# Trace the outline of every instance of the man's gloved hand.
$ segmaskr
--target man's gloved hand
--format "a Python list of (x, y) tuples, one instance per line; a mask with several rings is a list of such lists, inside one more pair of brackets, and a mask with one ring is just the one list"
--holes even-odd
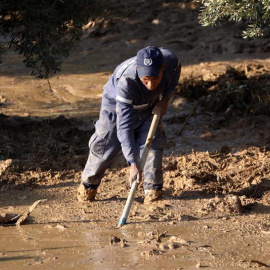
[(137, 181), (139, 183), (141, 180), (142, 174), (139, 170), (139, 169), (136, 164), (137, 163), (132, 163), (130, 166), (130, 171), (129, 182), (131, 187), (133, 185), (131, 184), (135, 181)]

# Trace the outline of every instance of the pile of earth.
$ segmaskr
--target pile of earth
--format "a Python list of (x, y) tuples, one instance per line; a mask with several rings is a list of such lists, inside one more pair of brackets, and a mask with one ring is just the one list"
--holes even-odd
[(193, 78), (191, 77), (183, 79), (182, 83), (178, 87), (178, 94), (189, 99), (196, 99), (203, 106), (217, 113), (225, 113), (229, 118), (235, 115), (270, 114), (270, 66), (266, 64), (236, 64), (234, 65), (229, 65), (225, 71), (221, 73), (209, 73), (203, 76)]
[(90, 136), (94, 131), (94, 127), (92, 123), (86, 123), (78, 119), (68, 118), (61, 116), (55, 118), (47, 119), (36, 117), (28, 117), (8, 116), (0, 114), (1, 128), (1, 138), (0, 165), (1, 187), (6, 184), (11, 185), (18, 185), (19, 189), (24, 185), (37, 185), (40, 181), (45, 185), (43, 174), (47, 171), (51, 178), (55, 172), (70, 170), (80, 171), (84, 165), (88, 150), (87, 144)]
[[(181, 197), (198, 195), (209, 196), (234, 194), (260, 200), (270, 189), (269, 183), (270, 172), (269, 155), (270, 138), (264, 116), (269, 115), (269, 67), (261, 65), (235, 65), (228, 68), (221, 74), (211, 74), (206, 77), (192, 78), (186, 78), (180, 82), (171, 103), (171, 109), (164, 119), (166, 129), (171, 130), (169, 137), (170, 141), (165, 152), (164, 167), (165, 188), (168, 194)], [(0, 134), (1, 138), (0, 165), (1, 189), (32, 187), (63, 179), (69, 174), (78, 181), (88, 155), (88, 139), (94, 131), (93, 123), (77, 118), (68, 118), (61, 116), (54, 118), (8, 116), (3, 114), (0, 116), (1, 126)], [(193, 113), (192, 118), (198, 118), (200, 139), (206, 141), (214, 141), (218, 130), (228, 129), (235, 130), (241, 129), (252, 136), (252, 132), (259, 131), (260, 143), (232, 145), (228, 146), (225, 141), (214, 149), (206, 149), (209, 151), (182, 150), (176, 155), (171, 154), (176, 145), (181, 148), (179, 130), (189, 115), (182, 112), (181, 104), (175, 107), (179, 98), (186, 100), (186, 104), (195, 104), (199, 109)], [(128, 178), (128, 170), (122, 156), (119, 156), (109, 171), (108, 179), (114, 175)], [(216, 121), (200, 119), (199, 114), (211, 115)], [(207, 130), (200, 130), (207, 123)], [(218, 140), (222, 143), (222, 137)]]

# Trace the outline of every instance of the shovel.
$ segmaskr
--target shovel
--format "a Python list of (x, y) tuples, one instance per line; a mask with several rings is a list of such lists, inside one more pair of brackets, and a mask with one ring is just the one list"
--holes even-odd
[[(139, 170), (142, 171), (144, 167), (149, 151), (151, 147), (152, 141), (157, 127), (160, 119), (160, 113), (158, 110), (154, 115), (146, 140), (143, 150), (139, 165)], [(139, 183), (138, 180), (137, 180), (132, 183), (131, 189), (128, 196), (122, 215), (120, 219), (117, 228), (121, 227), (126, 224), (126, 221), (133, 201), (135, 196), (135, 193)]]

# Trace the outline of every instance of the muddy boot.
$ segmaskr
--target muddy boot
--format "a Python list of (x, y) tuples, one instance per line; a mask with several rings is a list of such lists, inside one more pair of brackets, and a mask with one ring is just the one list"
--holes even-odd
[(81, 183), (78, 188), (78, 190), (77, 188), (78, 193), (77, 197), (79, 202), (94, 201), (95, 199), (95, 198), (97, 191), (96, 189), (86, 189), (84, 185)]
[(149, 203), (155, 201), (156, 201), (162, 198), (163, 194), (161, 190), (156, 190), (152, 189), (154, 190), (146, 190), (145, 192), (145, 196), (144, 203)]

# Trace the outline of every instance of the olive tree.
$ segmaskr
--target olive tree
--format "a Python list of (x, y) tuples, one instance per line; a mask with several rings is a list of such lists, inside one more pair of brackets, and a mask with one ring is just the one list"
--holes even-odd
[[(31, 68), (32, 74), (40, 78), (49, 78), (58, 71), (64, 58), (67, 57), (76, 40), (80, 38), (82, 30), (82, 26), (88, 22), (89, 18), (97, 13), (102, 1), (94, 0), (12, 0), (0, 0), (0, 35), (6, 38), (6, 45), (24, 57), (23, 61), (27, 67)], [(1, 43), (3, 48), (4, 42)]]
[(204, 26), (214, 26), (219, 23), (223, 20), (227, 20), (237, 22), (245, 22), (246, 26), (242, 32), (243, 37), (246, 38), (250, 37), (251, 38), (262, 36), (264, 32), (265, 27), (269, 27), (270, 13), (270, 0), (197, 0), (202, 4), (202, 8), (201, 12), (199, 16), (200, 23)]
[[(61, 64), (65, 57), (67, 57), (76, 40), (80, 39), (82, 32), (82, 26), (88, 23), (89, 19), (94, 20), (96, 16), (103, 16), (103, 11), (111, 10), (124, 13), (128, 11), (124, 9), (136, 8), (136, 2), (124, 0), (0, 0), (0, 52), (4, 45), (9, 47), (19, 54), (23, 56), (24, 62), (27, 67), (31, 68), (32, 74), (40, 78), (49, 78), (60, 70)], [(199, 15), (200, 23), (205, 26), (215, 25), (225, 19), (236, 22), (240, 21), (247, 24), (242, 33), (244, 37), (256, 37), (264, 34), (264, 26), (269, 26), (270, 12), (270, 0), (195, 0), (202, 4), (202, 9)], [(120, 10), (114, 7), (116, 2), (121, 2), (127, 4)], [(7, 39), (3, 43), (3, 37)], [(162, 4), (162, 0), (158, 1)]]

